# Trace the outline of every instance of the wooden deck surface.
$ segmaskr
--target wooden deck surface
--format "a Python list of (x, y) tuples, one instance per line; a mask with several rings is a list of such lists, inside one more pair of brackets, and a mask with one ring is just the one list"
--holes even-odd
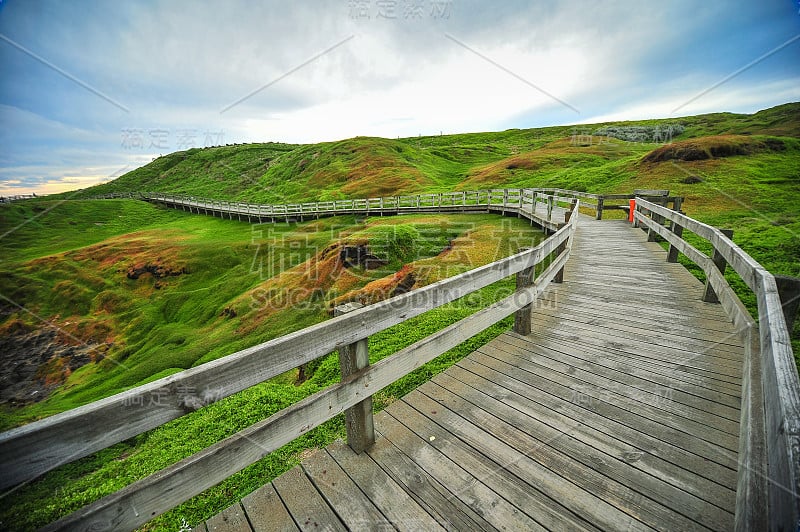
[(368, 452), (357, 456), (343, 443), (335, 443), (203, 524), (196, 530), (577, 530), (730, 530), (733, 526), (736, 484), (742, 345), (720, 306), (700, 301), (704, 287), (680, 265), (665, 263), (666, 254), (657, 244), (645, 242), (645, 234), (621, 221), (595, 221), (582, 216), (562, 285), (554, 285), (534, 312), (531, 336), (505, 333), (375, 416), (379, 439)]

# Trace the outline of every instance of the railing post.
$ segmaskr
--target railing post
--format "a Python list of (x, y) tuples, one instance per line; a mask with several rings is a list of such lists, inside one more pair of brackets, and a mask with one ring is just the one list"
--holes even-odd
[[(719, 271), (724, 275), (727, 264), (727, 262), (720, 252), (715, 249), (712, 257), (712, 261)], [(702, 299), (704, 302), (719, 303), (718, 297), (707, 278), (706, 283), (705, 291)], [(727, 229), (719, 229), (727, 238), (732, 238), (733, 234), (733, 230)]]
[[(562, 267), (555, 275), (552, 282), (560, 284), (563, 283), (564, 271), (564, 267)], [(556, 257), (562, 256), (560, 255), (565, 252), (567, 247), (567, 240), (566, 240), (556, 248)], [(567, 211), (564, 215), (565, 221), (565, 225), (569, 224), (573, 211)]]
[[(375, 441), (375, 436), (373, 418), (372, 396), (370, 395), (357, 404), (345, 411), (345, 420), (348, 444), (354, 451), (359, 454), (369, 448)], [(343, 346), (338, 349), (341, 374), (343, 380), (361, 371), (369, 365), (368, 339), (364, 338), (352, 344)], [(342, 315), (362, 307), (361, 303), (350, 303), (334, 307), (334, 316)]]
[[(667, 256), (667, 262), (673, 263), (677, 262), (679, 253), (679, 249), (674, 245), (670, 244), (669, 250)], [(682, 239), (682, 235), (684, 227), (676, 222), (672, 222), (671, 232), (678, 237)]]
[(602, 217), (604, 205), (604, 199), (603, 197), (599, 197), (598, 199), (597, 197), (596, 216), (596, 220), (602, 220)]
[[(531, 334), (531, 322), (532, 304), (528, 304), (516, 311), (513, 329), (515, 333), (525, 336)], [(531, 266), (516, 273), (516, 290), (519, 291), (528, 288), (533, 284), (535, 275), (535, 266)], [(531, 248), (521, 248), (520, 251), (526, 251)]]
[(775, 275), (776, 284), (781, 302), (785, 320), (790, 335), (791, 335), (797, 313), (800, 308), (800, 278), (793, 277), (782, 275)]
[(554, 196), (550, 195), (549, 197), (548, 195), (547, 212), (547, 219), (548, 221), (552, 221), (552, 214), (554, 203)]

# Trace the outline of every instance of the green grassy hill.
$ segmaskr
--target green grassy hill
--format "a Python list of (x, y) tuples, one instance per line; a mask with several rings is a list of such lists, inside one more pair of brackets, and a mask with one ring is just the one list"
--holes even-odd
[(637, 188), (662, 188), (685, 197), (684, 211), (708, 223), (734, 229), (734, 240), (774, 273), (800, 276), (800, 170), (800, 103), (790, 103), (751, 114), (717, 113), (679, 118), (396, 139), (358, 137), (342, 141), (308, 145), (264, 144), (240, 145), (190, 150), (164, 156), (109, 183), (64, 196), (87, 198), (107, 192), (161, 191), (205, 197), (268, 203), (294, 202), (498, 187), (556, 187), (596, 193), (628, 193)]
[[(791, 103), (749, 115), (720, 113), (680, 118), (397, 139), (358, 138), (310, 145), (252, 144), (196, 149), (166, 155), (109, 183), (81, 191), (0, 206), (0, 356), (4, 356), (0, 378), (7, 396), (0, 398), (0, 428), (6, 428), (71, 408), (201, 363), (325, 319), (334, 304), (355, 299), (373, 301), (388, 297), (401, 287), (420, 286), (505, 256), (541, 237), (522, 222), (488, 215), (419, 215), (390, 218), (337, 217), (298, 224), (253, 225), (185, 213), (131, 200), (90, 200), (108, 192), (162, 191), (211, 198), (276, 203), (503, 187), (557, 187), (597, 193), (627, 193), (638, 188), (662, 188), (686, 197), (685, 212), (712, 225), (734, 229), (734, 240), (772, 272), (800, 276), (800, 103)], [(0, 528), (33, 529), (194, 452), (336, 381), (336, 356), (330, 356), (309, 367), (305, 381), (295, 371), (204, 408), (160, 428), (62, 468), (8, 496), (0, 512)], [(148, 525), (148, 529), (173, 528), (208, 517), (297, 462), (305, 448), (323, 445), (344, 432), (337, 418)], [(510, 288), (508, 280), (463, 304), (448, 305), (369, 339), (374, 361), (473, 311)], [(509, 325), (508, 319), (375, 396), (379, 409)], [(344, 267), (337, 259), (345, 248), (363, 244), (381, 252), (378, 267)], [(37, 384), (36, 397), (5, 385), (17, 372)], [(751, 310), (755, 305), (742, 282), (728, 276)], [(800, 344), (800, 319), (794, 331), (796, 353)], [(14, 354), (37, 353), (24, 361)]]

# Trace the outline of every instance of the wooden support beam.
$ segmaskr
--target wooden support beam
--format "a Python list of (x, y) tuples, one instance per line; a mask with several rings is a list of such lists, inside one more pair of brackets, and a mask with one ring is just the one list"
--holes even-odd
[[(679, 248), (672, 244), (670, 245), (667, 257), (667, 262), (673, 263), (677, 262), (679, 253)], [(683, 226), (673, 222), (671, 231), (676, 237), (682, 238)]]
[(797, 314), (800, 309), (800, 278), (793, 277), (782, 275), (774, 275), (776, 282), (785, 320), (789, 334), (791, 335)]
[[(712, 261), (719, 271), (724, 277), (725, 270), (727, 266), (727, 262), (724, 256), (715, 248), (712, 258)], [(706, 302), (719, 303), (719, 298), (711, 285), (707, 280), (704, 294), (702, 300)], [(732, 239), (733, 235), (733, 230), (727, 229), (719, 229), (727, 238)]]
[[(354, 406), (345, 410), (345, 420), (348, 444), (358, 454), (362, 453), (374, 444), (375, 438), (373, 415), (372, 396), (370, 395)], [(363, 338), (351, 344), (345, 345), (338, 349), (340, 368), (343, 381), (369, 366), (368, 338)], [(363, 307), (360, 303), (353, 302), (335, 307), (333, 316), (339, 316)]]
[[(567, 239), (559, 245), (556, 251), (556, 258), (565, 252), (569, 244), (569, 240)], [(554, 283), (563, 283), (564, 271), (563, 266), (556, 274), (553, 280)], [(572, 211), (568, 211), (564, 213), (565, 219), (565, 225), (568, 225), (570, 221), (572, 215)]]
[[(529, 335), (531, 332), (531, 320), (532, 304), (528, 304), (516, 311), (515, 316), (513, 331), (521, 335)], [(518, 292), (529, 287), (533, 284), (535, 275), (535, 267), (532, 266), (521, 271), (516, 274), (516, 288)], [(522, 248), (518, 251), (525, 251), (529, 248)]]

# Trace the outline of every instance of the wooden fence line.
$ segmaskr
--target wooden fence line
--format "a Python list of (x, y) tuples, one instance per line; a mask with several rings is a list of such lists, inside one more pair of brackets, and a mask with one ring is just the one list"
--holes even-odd
[[(594, 211), (597, 220), (601, 219), (605, 210), (627, 210), (629, 200), (635, 198), (638, 194), (609, 194), (601, 195), (555, 188), (506, 188), (470, 191), (431, 193), (360, 199), (336, 200), (274, 205), (199, 198), (187, 195), (150, 192), (124, 193), (114, 193), (97, 196), (102, 199), (123, 198), (141, 199), (165, 204), (207, 214), (258, 220), (299, 219), (344, 214), (366, 214), (422, 212), (458, 212), (481, 211), (503, 212), (534, 206), (538, 202), (548, 205), (548, 216), (536, 222), (549, 230), (556, 230), (558, 226), (552, 225), (551, 213), (554, 206), (567, 204), (580, 199), (582, 205)], [(671, 204), (678, 211), (683, 198), (669, 196), (667, 191), (648, 191), (638, 191), (640, 196), (652, 197), (665, 205)]]
[[(739, 444), (739, 461), (735, 526), (737, 530), (795, 530), (800, 522), (800, 388), (786, 319), (774, 276), (733, 242), (723, 231), (641, 198), (636, 198), (635, 223), (641, 224), (653, 236), (657, 234), (670, 243), (668, 260), (676, 258), (678, 250), (702, 268), (707, 277), (706, 298), (721, 303), (741, 334), (745, 345)], [(756, 323), (723, 277), (727, 265), (731, 266), (757, 297), (759, 319)], [(712, 257), (705, 255), (683, 239), (684, 228), (710, 243), (715, 251)]]

